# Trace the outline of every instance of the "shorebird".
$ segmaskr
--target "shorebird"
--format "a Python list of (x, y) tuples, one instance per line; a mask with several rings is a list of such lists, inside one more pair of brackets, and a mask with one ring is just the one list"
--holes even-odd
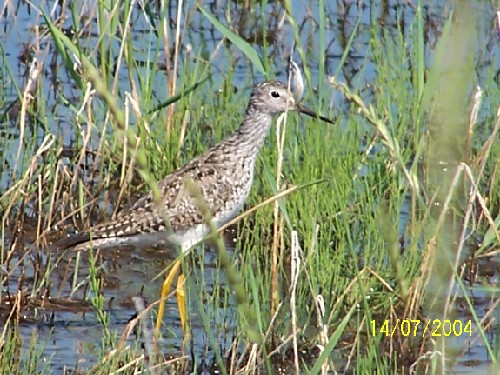
[(211, 212), (215, 227), (220, 227), (235, 217), (243, 206), (251, 189), (257, 155), (263, 146), (275, 116), (289, 110), (297, 111), (316, 118), (332, 123), (332, 121), (301, 105), (285, 83), (273, 81), (257, 84), (253, 89), (243, 122), (234, 134), (172, 173), (159, 182), (160, 199), (155, 199), (151, 191), (142, 197), (129, 209), (118, 214), (113, 221), (97, 225), (70, 238), (69, 245), (76, 246), (74, 250), (102, 249), (120, 246), (148, 246), (162, 244), (176, 245), (185, 253), (201, 241), (209, 234), (209, 227), (205, 221), (197, 203), (186, 185), (186, 179), (190, 180), (201, 193)]
[(261, 82), (254, 87), (242, 124), (234, 134), (170, 174), (159, 182), (160, 199), (156, 201), (151, 192), (143, 196), (129, 209), (118, 213), (113, 221), (99, 224), (86, 231), (74, 235), (67, 241), (69, 246), (75, 246), (75, 250), (102, 249), (120, 246), (147, 246), (169, 244), (179, 246), (184, 253), (203, 240), (208, 235), (208, 227), (195, 201), (185, 185), (185, 178), (191, 179), (202, 193), (205, 201), (209, 206), (216, 226), (220, 227), (235, 217), (248, 197), (254, 177), (255, 162), (272, 124), (273, 117), (288, 110), (294, 110), (331, 123), (332, 121), (299, 104), (284, 82)]

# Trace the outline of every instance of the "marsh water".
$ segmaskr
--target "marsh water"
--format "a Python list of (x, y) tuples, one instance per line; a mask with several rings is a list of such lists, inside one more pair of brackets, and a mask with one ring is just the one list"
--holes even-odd
[[(341, 96), (327, 84), (327, 77), (335, 75), (337, 79), (358, 90), (365, 88), (364, 94), (368, 100), (373, 94), (369, 88), (376, 74), (367, 52), (370, 39), (370, 26), (374, 16), (390, 34), (399, 28), (411, 29), (415, 16), (416, 2), (403, 0), (385, 2), (327, 1), (325, 7), (328, 23), (325, 45), (325, 73), (320, 77), (317, 68), (317, 25), (314, 21), (318, 16), (317, 2), (292, 1), (292, 16), (300, 26), (302, 45), (309, 45), (306, 64), (312, 67), (312, 84), (328, 97), (330, 108), (322, 108), (325, 114), (333, 107), (347, 108)], [(82, 303), (68, 304), (68, 298), (80, 301), (89, 293), (88, 289), (71, 290), (69, 279), (82, 280), (88, 276), (88, 254), (79, 255), (79, 274), (75, 276), (76, 254), (66, 252), (58, 254), (62, 259), (54, 273), (50, 303), (42, 300), (28, 311), (23, 311), (20, 326), (24, 349), (28, 350), (31, 336), (38, 336), (42, 356), (50, 360), (50, 369), (55, 373), (60, 373), (66, 369), (87, 369), (95, 365), (94, 348), (101, 346), (102, 330), (93, 307)], [(26, 86), (30, 58), (34, 56), (45, 60), (44, 79), (54, 80), (54, 85), (44, 93), (47, 119), (54, 134), (59, 134), (70, 148), (74, 133), (67, 104), (58, 98), (61, 94), (71, 102), (83, 94), (72, 85), (70, 77), (51, 65), (51, 50), (44, 50), (44, 44), (34, 43), (45, 26), (40, 8), (54, 17), (62, 11), (57, 2), (35, 1), (30, 3), (22, 1), (12, 0), (4, 3), (0, 20), (0, 42), (5, 66), (14, 67), (15, 85), (2, 85), (3, 102), (9, 105), (17, 102), (16, 84), (21, 91)], [(162, 283), (162, 270), (177, 256), (166, 249), (117, 249), (103, 255), (105, 308), (110, 314), (110, 331), (122, 332), (137, 312), (131, 297), (142, 296), (148, 304), (157, 300)], [(260, 16), (241, 11), (239, 2), (206, 2), (206, 6), (222, 23), (227, 23), (223, 9), (231, 9), (234, 28), (249, 41), (256, 37), (259, 22), (266, 22), (269, 32), (266, 52), (274, 55), (276, 77), (282, 80), (286, 80), (289, 59), (293, 46), (293, 31), (286, 21), (281, 25), (282, 13), (281, 2), (268, 2), (263, 13), (257, 3), (253, 11)], [(203, 49), (210, 53), (219, 49), (222, 36), (195, 7), (195, 1), (188, 1), (184, 6), (191, 11), (190, 27), (183, 35), (182, 47), (186, 57), (190, 57), (188, 50), (197, 51)], [(233, 51), (233, 59), (229, 64), (227, 53), (218, 53), (212, 61), (214, 82), (222, 81), (228, 69), (232, 69), (232, 87), (249, 94), (248, 77), (249, 73), (257, 82), (263, 78), (252, 68), (243, 54)], [(432, 51), (443, 30), (444, 19), (449, 16), (450, 4), (446, 1), (428, 1), (425, 6), (427, 63), (431, 65), (433, 57)], [(150, 33), (152, 24), (141, 7), (137, 4), (132, 13), (131, 32), (136, 43), (134, 52), (135, 60), (145, 63), (151, 46), (157, 46)], [(175, 299), (168, 299), (167, 304), (165, 340), (161, 344), (174, 355), (183, 349), (183, 336)], [(455, 368), (456, 374), (477, 373), (485, 368), (489, 362), (488, 353), (480, 342), (472, 343)], [(213, 360), (208, 339), (203, 333), (203, 318), (191, 315), (192, 337), (187, 344), (188, 350), (200, 358), (206, 358), (207, 372)], [(204, 287), (209, 293), (216, 278), (218, 283), (225, 278), (224, 272), (218, 269), (216, 252), (208, 246), (200, 253), (198, 266), (203, 272)], [(78, 12), (91, 16), (87, 40), (90, 44), (95, 36), (94, 1), (83, 2)], [(486, 310), (493, 302), (478, 284), (473, 290), (477, 311)], [(53, 266), (45, 259), (34, 259), (32, 253), (26, 251), (17, 255), (13, 262), (28, 264), (40, 262), (49, 268)], [(500, 51), (497, 38), (486, 54), (490, 62), (500, 71)], [(486, 18), (492, 23), (485, 23), (480, 31), (484, 38), (490, 38), (495, 12), (492, 5)], [(353, 32), (356, 32), (356, 43), (339, 70), (344, 47)], [(223, 322), (211, 322), (231, 332), (231, 311), (223, 311), (220, 316)], [(17, 175), (18, 171), (0, 176), (0, 191), (5, 191)], [(484, 272), (493, 284), (498, 277), (498, 264), (493, 260), (487, 262), (490, 270)], [(0, 124), (0, 133), (15, 135), (20, 131), (8, 121)], [(157, 92), (162, 93), (167, 84), (165, 76), (158, 76), (155, 82)], [(232, 345), (231, 334), (221, 334), (219, 345), (226, 348)], [(3, 285), (3, 295), (17, 293), (17, 283)], [(233, 229), (226, 232), (226, 242), (231, 252), (234, 238), (237, 234)], [(18, 145), (11, 143), (12, 149), (3, 151), (15, 157)], [(488, 79), (480, 69), (477, 74), (480, 80)], [(5, 244), (14, 234), (5, 231)], [(63, 30), (72, 23), (68, 20), (60, 26)], [(35, 278), (38, 274), (34, 271), (26, 278)], [(9, 280), (18, 280), (15, 274), (10, 274)], [(263, 52), (263, 47), (255, 42), (255, 47)], [(187, 75), (190, 71), (180, 71), (179, 76)], [(212, 88), (207, 88), (207, 95), (211, 95)], [(174, 1), (172, 5), (174, 15), (176, 5)], [(116, 71), (117, 76), (126, 72)], [(38, 133), (41, 141), (44, 134)], [(191, 286), (196, 289), (194, 280)]]

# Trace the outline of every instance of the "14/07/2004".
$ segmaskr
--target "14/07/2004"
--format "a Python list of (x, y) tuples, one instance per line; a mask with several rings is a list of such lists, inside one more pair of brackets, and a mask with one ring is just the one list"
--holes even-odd
[(376, 336), (379, 332), (387, 337), (392, 337), (399, 332), (404, 337), (430, 334), (433, 337), (439, 337), (443, 336), (448, 337), (453, 335), (457, 337), (466, 334), (472, 337), (472, 324), (471, 320), (464, 321), (460, 320), (454, 320), (444, 319), (446, 320), (436, 319), (423, 321), (419, 319), (398, 319), (394, 322), (389, 320), (384, 320), (381, 324), (377, 324), (377, 320), (371, 320), (371, 332), (373, 336)]

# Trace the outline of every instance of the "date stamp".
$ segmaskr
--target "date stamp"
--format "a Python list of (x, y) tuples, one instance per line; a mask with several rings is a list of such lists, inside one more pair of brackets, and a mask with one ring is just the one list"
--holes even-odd
[(398, 319), (394, 322), (389, 320), (385, 320), (381, 322), (374, 320), (370, 320), (372, 336), (375, 336), (380, 333), (388, 337), (392, 337), (395, 335), (400, 334), (406, 337), (413, 336), (415, 337), (429, 335), (432, 337), (447, 337), (454, 336), (458, 337), (464, 335), (472, 336), (472, 325), (471, 320), (462, 321), (462, 320), (437, 319), (422, 321), (419, 319)]

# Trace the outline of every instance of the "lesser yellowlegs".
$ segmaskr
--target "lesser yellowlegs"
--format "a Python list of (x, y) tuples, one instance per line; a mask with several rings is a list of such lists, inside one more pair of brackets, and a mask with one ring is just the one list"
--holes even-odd
[(254, 175), (254, 169), (257, 156), (271, 127), (273, 117), (287, 110), (294, 110), (330, 122), (330, 120), (318, 115), (313, 111), (297, 103), (293, 95), (285, 84), (278, 82), (263, 82), (254, 87), (244, 119), (238, 130), (231, 136), (164, 178), (158, 184), (161, 197), (160, 201), (155, 201), (152, 193), (148, 193), (137, 201), (130, 209), (120, 212), (113, 221), (99, 224), (86, 231), (73, 236), (69, 242), (76, 250), (101, 249), (125, 245), (136, 246), (146, 246), (162, 244), (171, 244), (179, 246), (185, 252), (204, 239), (208, 233), (208, 228), (196, 202), (184, 184), (186, 178), (191, 179), (203, 195), (204, 199), (210, 208), (216, 226), (220, 227), (236, 216), (249, 194)]
[(125, 245), (136, 246), (146, 246), (162, 244), (172, 244), (178, 246), (185, 252), (204, 239), (210, 231), (197, 203), (186, 185), (186, 179), (190, 179), (201, 193), (212, 214), (214, 223), (218, 228), (234, 218), (242, 207), (249, 194), (254, 176), (254, 168), (258, 153), (262, 147), (272, 124), (273, 117), (288, 110), (294, 110), (327, 122), (331, 121), (302, 106), (289, 90), (286, 84), (275, 81), (259, 83), (254, 88), (242, 124), (234, 134), (158, 182), (161, 199), (155, 200), (151, 192), (141, 198), (129, 209), (118, 214), (114, 220), (106, 223), (99, 224), (88, 230), (72, 237), (70, 243), (76, 250), (101, 249)]

